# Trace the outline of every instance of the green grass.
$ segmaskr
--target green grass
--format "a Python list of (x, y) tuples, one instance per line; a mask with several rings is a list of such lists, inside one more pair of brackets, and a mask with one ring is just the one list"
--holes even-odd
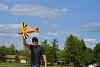
[[(0, 63), (0, 67), (30, 67), (30, 65), (29, 64), (25, 64), (15, 63)], [(59, 65), (55, 65), (53, 66), (46, 66), (49, 67), (62, 67)], [(67, 66), (61, 66), (64, 67), (69, 67)], [(42, 64), (41, 67), (44, 67)]]
[(29, 64), (25, 64), (13, 63), (0, 63), (0, 67), (30, 67)]

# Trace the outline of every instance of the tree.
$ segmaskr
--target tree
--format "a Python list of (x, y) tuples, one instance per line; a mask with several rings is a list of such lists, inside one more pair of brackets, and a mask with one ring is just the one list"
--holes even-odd
[(44, 49), (45, 53), (47, 57), (48, 62), (52, 62), (51, 63), (52, 66), (53, 64), (57, 59), (57, 54), (56, 53), (58, 50), (58, 40), (57, 39), (53, 39), (55, 40), (51, 41), (51, 45), (49, 44), (47, 40), (43, 40), (45, 41), (41, 42), (42, 46)]
[(16, 54), (16, 49), (14, 45), (13, 44), (7, 49), (9, 50), (9, 54), (14, 55)]
[[(72, 35), (70, 35), (66, 40), (64, 45), (66, 46), (64, 47), (66, 54), (66, 58), (69, 58), (70, 62), (73, 62), (75, 64), (79, 61), (75, 62), (77, 60), (76, 57), (78, 57), (77, 54), (79, 50), (78, 48), (81, 46), (78, 46), (78, 39)], [(68, 55), (67, 56), (67, 54), (68, 54)]]
[(57, 51), (56, 55), (57, 53), (57, 58), (64, 58), (65, 57), (65, 53), (64, 50), (61, 50)]
[(29, 58), (31, 53), (30, 54), (30, 50), (29, 49), (24, 47), (24, 49), (23, 50), (19, 50), (18, 53), (18, 55), (25, 56)]
[(87, 65), (94, 63), (93, 62), (94, 57), (93, 56), (93, 50), (90, 48), (86, 48), (83, 53), (82, 56), (84, 60), (86, 66)]
[(6, 47), (4, 45), (0, 47), (0, 54), (2, 55), (6, 55)]
[(99, 63), (100, 63), (100, 43), (96, 44), (96, 46), (94, 48), (94, 53), (95, 61)]
[(58, 41), (57, 39), (53, 39), (55, 40), (51, 41), (51, 45), (52, 55), (52, 65), (55, 61), (56, 63), (57, 58), (57, 54), (56, 54), (59, 49), (58, 48), (58, 44), (59, 46)]
[(43, 40), (45, 41), (41, 42), (41, 44), (44, 49), (45, 54), (47, 58), (47, 61), (50, 62), (52, 61), (52, 53), (50, 45), (47, 40)]
[[(80, 40), (76, 37), (72, 35), (70, 35), (66, 40), (64, 45), (65, 45), (64, 49), (65, 53), (65, 58), (68, 59), (66, 60), (71, 62), (74, 63), (74, 67), (83, 67), (87, 64), (91, 63), (92, 58), (86, 58), (92, 56), (92, 54), (91, 50), (87, 48), (83, 40), (84, 39)], [(91, 60), (88, 62), (86, 62), (85, 59), (87, 60)]]

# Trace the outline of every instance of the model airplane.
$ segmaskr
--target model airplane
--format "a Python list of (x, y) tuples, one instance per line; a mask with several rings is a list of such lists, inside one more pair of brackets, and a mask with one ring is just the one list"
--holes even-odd
[(36, 27), (36, 28), (29, 30), (27, 27), (27, 25), (24, 21), (22, 24), (22, 31), (17, 33), (21, 35), (22, 35), (24, 39), (27, 39), (29, 37), (29, 33), (34, 33), (32, 32), (37, 33), (39, 32), (39, 28)]

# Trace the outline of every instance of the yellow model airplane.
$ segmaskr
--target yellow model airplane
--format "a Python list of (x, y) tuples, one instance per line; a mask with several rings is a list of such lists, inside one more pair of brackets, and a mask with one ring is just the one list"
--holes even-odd
[(22, 24), (22, 31), (17, 33), (21, 35), (22, 35), (24, 39), (27, 39), (29, 37), (29, 33), (34, 33), (32, 32), (37, 33), (39, 32), (39, 28), (36, 27), (36, 28), (29, 30), (27, 27), (27, 25), (24, 21)]

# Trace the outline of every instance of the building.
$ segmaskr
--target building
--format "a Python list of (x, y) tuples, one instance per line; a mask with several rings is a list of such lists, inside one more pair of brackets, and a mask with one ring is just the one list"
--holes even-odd
[(15, 62), (16, 60), (16, 56), (14, 55), (5, 55), (4, 57), (6, 62)]
[(18, 56), (20, 63), (27, 63), (27, 57), (25, 56)]

